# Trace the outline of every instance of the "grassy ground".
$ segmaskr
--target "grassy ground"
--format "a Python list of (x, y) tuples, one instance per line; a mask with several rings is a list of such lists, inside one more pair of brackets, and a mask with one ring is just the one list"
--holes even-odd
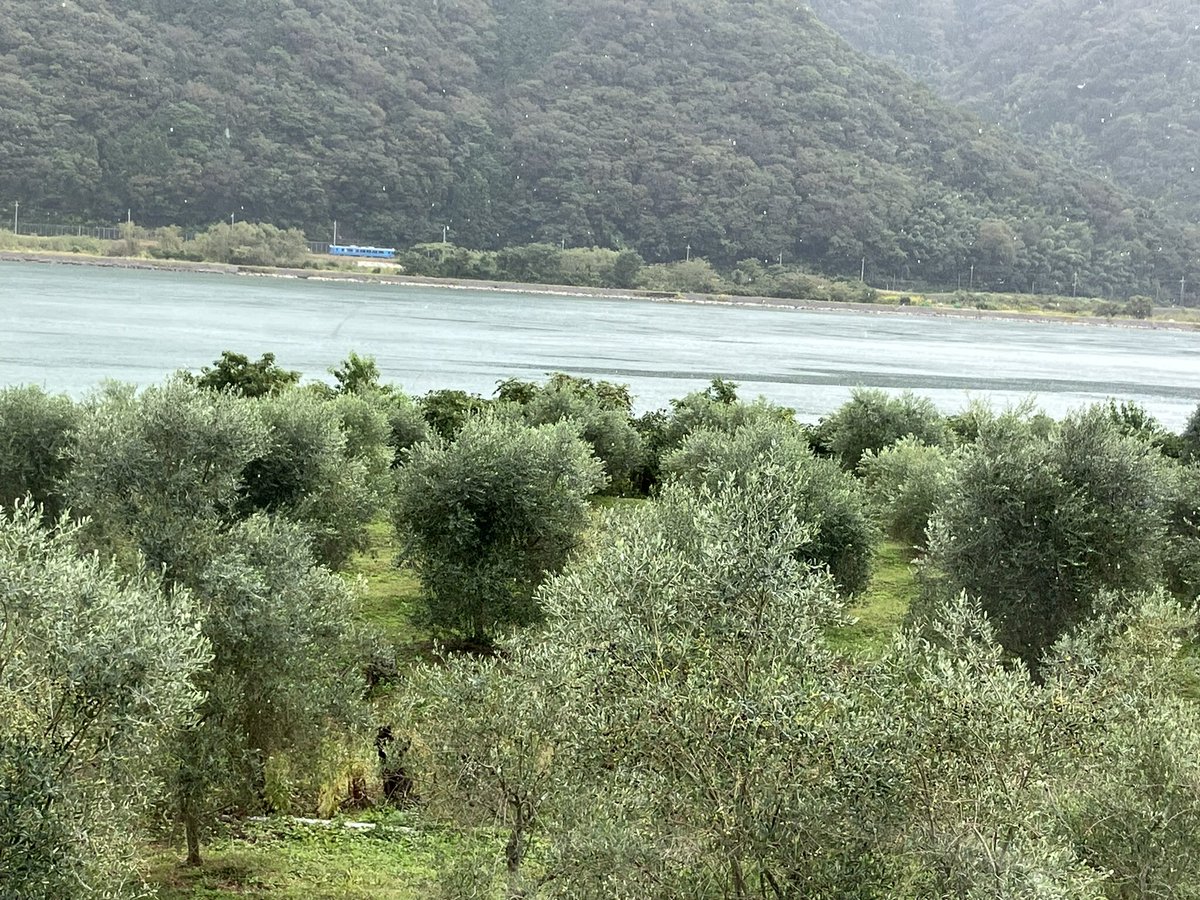
[(176, 848), (157, 848), (146, 864), (147, 880), (158, 886), (158, 896), (164, 900), (216, 900), (220, 898), (284, 898), (290, 900), (325, 898), (340, 900), (421, 900), (431, 895), (439, 872), (446, 868), (458, 843), (455, 834), (423, 825), (414, 815), (393, 812), (382, 817), (374, 831), (350, 830), (339, 824), (327, 827), (297, 824), (286, 818), (246, 825), (236, 834), (217, 838), (208, 845), (204, 864), (197, 869), (180, 866), (181, 853)]
[(877, 552), (874, 572), (869, 586), (856, 600), (849, 612), (857, 621), (828, 635), (831, 642), (838, 649), (873, 656), (881, 655), (898, 629), (917, 594), (917, 588), (912, 563), (912, 551), (895, 542), (889, 541), (881, 545)]
[(366, 550), (353, 556), (346, 570), (349, 577), (362, 580), (361, 611), (364, 621), (375, 627), (385, 639), (396, 646), (399, 656), (421, 655), (430, 644), (429, 632), (416, 623), (420, 588), (419, 578), (410, 570), (397, 565), (397, 558), (400, 551), (391, 522), (378, 520), (368, 526), (369, 545)]

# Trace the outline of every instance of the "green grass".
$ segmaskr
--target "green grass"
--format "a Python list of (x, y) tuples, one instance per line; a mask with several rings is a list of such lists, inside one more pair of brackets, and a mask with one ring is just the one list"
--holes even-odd
[(828, 636), (832, 645), (843, 651), (875, 657), (883, 653), (900, 627), (918, 591), (913, 568), (911, 562), (913, 555), (910, 549), (892, 541), (886, 541), (877, 550), (874, 563), (874, 571), (868, 588), (856, 598), (849, 612), (856, 623), (835, 630)]
[(179, 849), (155, 848), (145, 863), (144, 875), (163, 900), (215, 900), (219, 898), (279, 898), (301, 900), (312, 898), (337, 898), (341, 900), (417, 900), (431, 895), (439, 872), (446, 868), (460, 839), (451, 832), (423, 824), (412, 814), (392, 812), (368, 817), (380, 823), (374, 832), (352, 831), (340, 826), (305, 826), (284, 818), (239, 826), (239, 834), (213, 839), (204, 850), (204, 864), (198, 868), (183, 867)]
[(346, 569), (347, 577), (361, 578), (362, 588), (360, 611), (365, 622), (377, 629), (383, 637), (403, 653), (418, 654), (432, 642), (428, 630), (416, 623), (421, 587), (419, 578), (409, 569), (396, 565), (400, 548), (393, 526), (387, 520), (377, 520), (368, 526), (369, 544), (366, 550), (353, 555)]

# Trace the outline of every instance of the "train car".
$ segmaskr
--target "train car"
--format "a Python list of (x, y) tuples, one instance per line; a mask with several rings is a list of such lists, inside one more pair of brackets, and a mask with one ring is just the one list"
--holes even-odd
[(331, 244), (328, 251), (331, 255), (355, 257), (393, 259), (396, 254), (395, 248), (387, 248), (368, 246)]

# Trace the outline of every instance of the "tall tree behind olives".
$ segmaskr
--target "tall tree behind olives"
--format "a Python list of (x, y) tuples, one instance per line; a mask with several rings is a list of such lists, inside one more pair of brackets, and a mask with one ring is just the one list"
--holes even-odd
[(539, 617), (533, 591), (546, 575), (562, 567), (588, 521), (587, 497), (605, 485), (602, 467), (581, 436), (578, 425), (568, 422), (533, 427), (494, 413), (468, 419), (453, 442), (435, 441), (417, 446), (399, 475), (395, 520), (422, 579), (427, 613), (433, 625), (479, 640), (487, 640), (505, 626), (530, 622)]
[(252, 398), (275, 394), (297, 384), (301, 374), (297, 371), (284, 369), (277, 364), (273, 353), (265, 353), (255, 362), (246, 355), (226, 350), (213, 365), (204, 367), (198, 376), (187, 376), (203, 388), (218, 391), (227, 391), (240, 396)]

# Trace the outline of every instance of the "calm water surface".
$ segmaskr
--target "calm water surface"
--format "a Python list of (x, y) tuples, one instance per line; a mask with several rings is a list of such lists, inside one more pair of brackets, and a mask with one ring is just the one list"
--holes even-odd
[(1179, 429), (1200, 400), (1200, 334), (1184, 332), (876, 314), (755, 309), (418, 287), (401, 287), (0, 262), (0, 384), (31, 383), (81, 396), (106, 377), (148, 385), (179, 368), (199, 369), (228, 348), (253, 356), (272, 351), (283, 366), (320, 378), (351, 351), (375, 357), (385, 378), (416, 394), (444, 386), (490, 394), (499, 378), (533, 378), (556, 371), (629, 383), (641, 409), (660, 407), (718, 376), (739, 382), (743, 396), (765, 395), (811, 420), (841, 404), (855, 385), (914, 390), (953, 411), (973, 397), (990, 398), (998, 405), (1032, 396), (1052, 415), (1110, 396), (1138, 400), (1169, 427)]

